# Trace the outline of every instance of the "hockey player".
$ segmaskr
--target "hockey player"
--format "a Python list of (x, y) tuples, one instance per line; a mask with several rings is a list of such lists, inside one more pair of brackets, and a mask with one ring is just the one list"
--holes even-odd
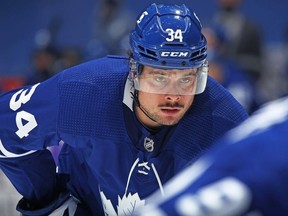
[[(6, 93), (0, 97), (0, 167), (23, 197), (16, 208), (24, 215), (130, 215), (137, 207), (145, 205), (145, 197), (160, 189), (164, 195), (163, 184), (180, 171), (189, 163), (193, 162), (201, 153), (210, 148), (214, 140), (247, 118), (247, 113), (239, 103), (220, 85), (208, 76), (208, 70), (206, 40), (201, 31), (201, 24), (196, 14), (185, 6), (152, 4), (141, 13), (137, 20), (135, 29), (130, 33), (131, 57), (109, 56), (79, 65), (66, 70), (43, 82)], [(57, 168), (47, 147), (60, 143), (64, 143), (58, 159)]]
[(194, 216), (238, 216), (243, 215), (284, 216), (288, 215), (288, 187), (287, 183), (288, 175), (288, 162), (287, 158), (288, 152), (287, 140), (288, 124), (288, 97), (286, 97), (270, 103), (260, 110), (255, 113), (251, 118), (230, 132), (202, 158), (165, 185), (164, 189), (167, 195), (164, 199), (158, 193), (147, 199), (149, 204), (141, 210), (140, 216), (145, 216), (185, 215)]

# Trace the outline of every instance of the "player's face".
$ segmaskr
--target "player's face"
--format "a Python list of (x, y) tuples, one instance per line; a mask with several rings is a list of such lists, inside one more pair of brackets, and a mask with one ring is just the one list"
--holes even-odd
[[(190, 70), (164, 70), (152, 68), (145, 65), (141, 74), (145, 77), (145, 75), (156, 73), (165, 74), (173, 74), (176, 76), (169, 76), (171, 84), (169, 88), (171, 88), (170, 93), (163, 94), (163, 93), (160, 94), (142, 91), (139, 91), (138, 95), (139, 101), (142, 107), (145, 111), (151, 118), (155, 120), (154, 122), (138, 108), (136, 108), (136, 112), (140, 121), (144, 124), (149, 127), (159, 127), (159, 125), (172, 125), (177, 124), (184, 115), (191, 105), (194, 99), (195, 95), (179, 94), (179, 88), (178, 83), (183, 81), (183, 76), (187, 77), (186, 74), (190, 74)], [(159, 77), (159, 81), (163, 81), (163, 77)]]
[(193, 95), (195, 94), (197, 79), (197, 74), (198, 68), (192, 68), (180, 70), (173, 69), (169, 70), (154, 68), (147, 66), (146, 65), (140, 75), (134, 77), (134, 86), (136, 90), (144, 92), (157, 94), (180, 95)]

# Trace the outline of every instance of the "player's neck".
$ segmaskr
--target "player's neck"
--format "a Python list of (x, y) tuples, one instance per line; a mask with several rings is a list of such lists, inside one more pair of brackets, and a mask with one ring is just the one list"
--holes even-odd
[(152, 133), (156, 133), (162, 126), (157, 122), (151, 119), (146, 112), (139, 107), (137, 105), (134, 109), (136, 116), (139, 121), (148, 131)]

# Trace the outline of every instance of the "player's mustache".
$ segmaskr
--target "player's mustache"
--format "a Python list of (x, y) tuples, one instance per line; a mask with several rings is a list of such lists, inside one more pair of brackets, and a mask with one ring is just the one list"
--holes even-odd
[(179, 102), (174, 102), (176, 103), (170, 103), (160, 104), (159, 107), (166, 107), (179, 108), (183, 108), (184, 106), (183, 105), (178, 103)]

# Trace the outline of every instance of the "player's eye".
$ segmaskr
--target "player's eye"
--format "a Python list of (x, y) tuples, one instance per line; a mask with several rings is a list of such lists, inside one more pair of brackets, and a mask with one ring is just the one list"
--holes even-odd
[(156, 82), (163, 83), (167, 83), (167, 78), (163, 76), (158, 76), (154, 77), (154, 79)]
[(187, 77), (179, 79), (179, 83), (187, 84), (193, 82), (193, 79), (190, 77)]

